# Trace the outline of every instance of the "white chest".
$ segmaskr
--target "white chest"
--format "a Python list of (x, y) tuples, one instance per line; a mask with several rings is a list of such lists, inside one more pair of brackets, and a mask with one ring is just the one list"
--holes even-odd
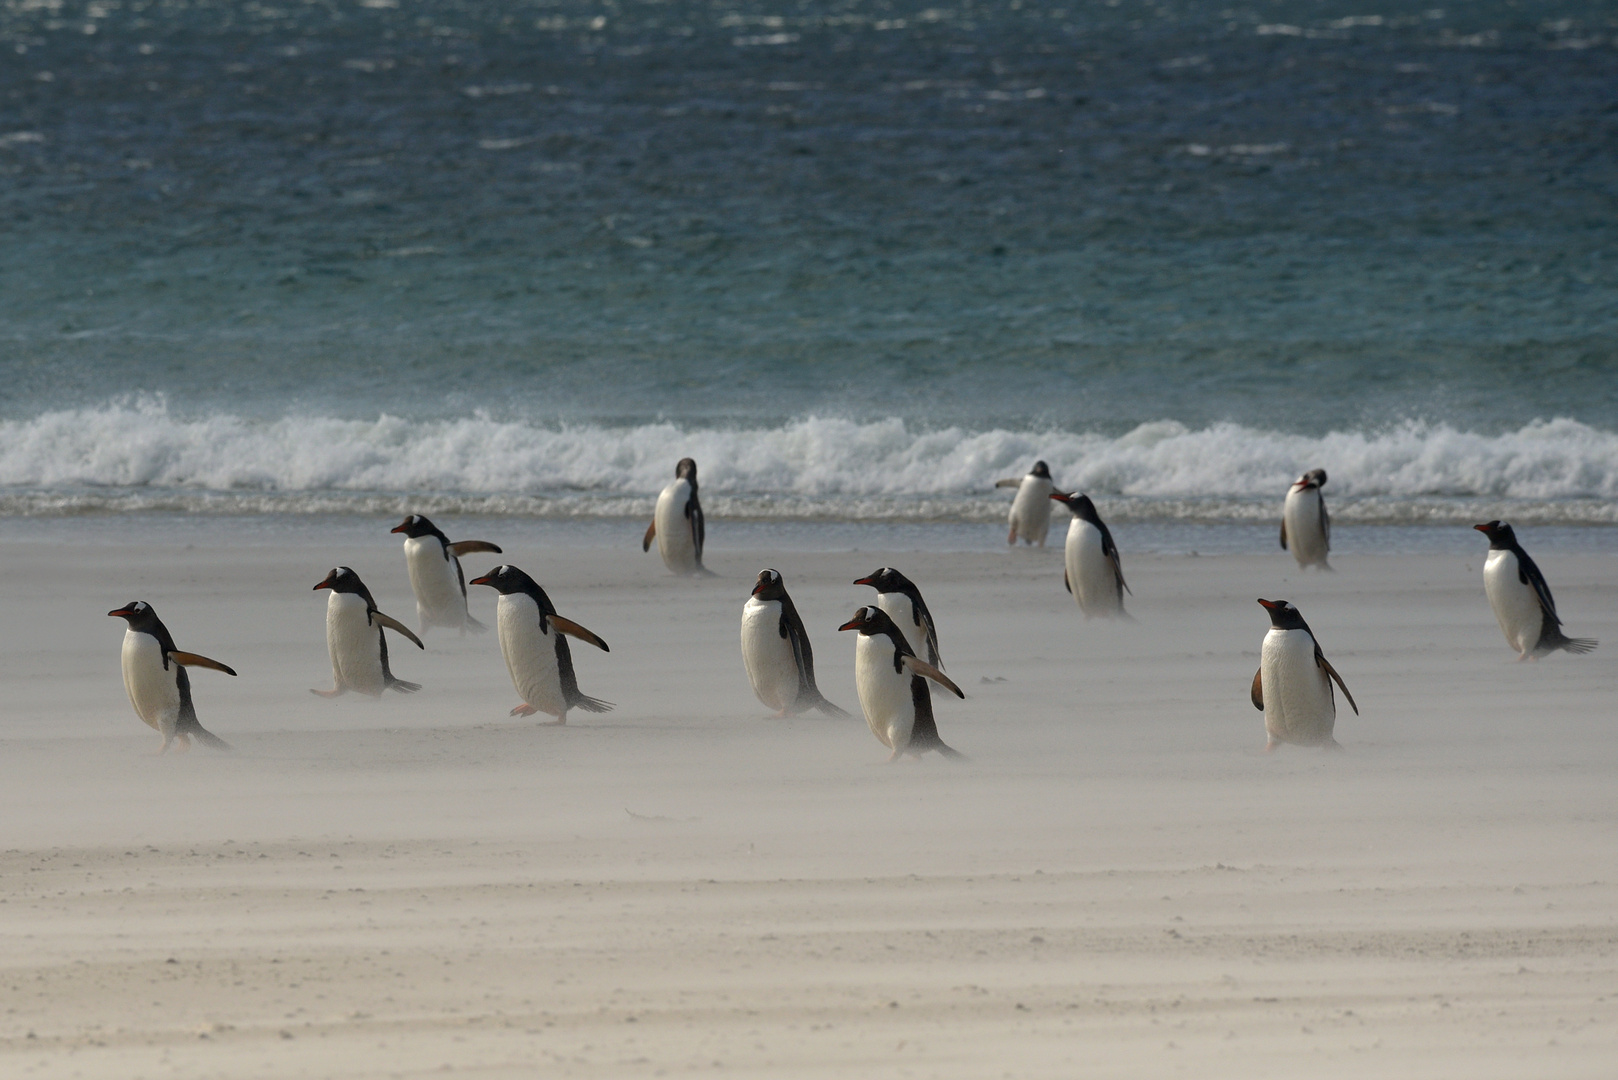
[(750, 598), (744, 606), (741, 623), (741, 649), (750, 683), (758, 699), (771, 708), (784, 711), (796, 701), (800, 688), (797, 664), (790, 641), (780, 635), (781, 603)]
[(1533, 586), (1520, 580), (1520, 565), (1515, 552), (1507, 549), (1491, 549), (1486, 557), (1484, 571), (1485, 591), (1498, 622), (1509, 644), (1521, 653), (1529, 653), (1538, 645), (1544, 626), (1544, 616)]
[(386, 687), (381, 661), (380, 627), (369, 623), (367, 603), (357, 594), (332, 591), (329, 596), (326, 623), (329, 653), (338, 682), (349, 689), (362, 693), (380, 695)]
[(136, 713), (146, 723), (159, 730), (172, 731), (181, 702), (178, 686), (178, 665), (171, 660), (166, 671), (163, 666), (161, 647), (157, 639), (151, 635), (126, 629), (121, 652), (121, 667), (127, 694)]
[(1286, 524), (1288, 544), (1301, 566), (1325, 561), (1328, 547), (1323, 521), (1321, 491), (1317, 488), (1289, 491), (1284, 506), (1284, 519)]
[(684, 514), (690, 499), (690, 482), (682, 478), (676, 480), (663, 489), (658, 499), (654, 515), (659, 553), (668, 568), (681, 573), (693, 571), (696, 566), (696, 549), (692, 521)]
[(1054, 489), (1053, 482), (1046, 477), (1025, 476), (1019, 487), (1010, 511), (1010, 523), (1022, 538), (1035, 542), (1042, 542), (1047, 534), (1051, 516), (1052, 501), (1049, 497)]
[(541, 627), (539, 607), (533, 598), (523, 593), (501, 594), (497, 607), (497, 629), (503, 656), (515, 688), (525, 703), (545, 713), (560, 716), (566, 709), (561, 683), (555, 631), (548, 626)]
[(1076, 602), (1087, 615), (1114, 615), (1121, 607), (1116, 576), (1108, 559), (1103, 552), (1103, 539), (1099, 529), (1087, 521), (1075, 516), (1069, 527), (1064, 553), (1068, 582)]
[(422, 626), (437, 625), (459, 628), (465, 624), (466, 604), (453, 559), (447, 558), (443, 543), (433, 536), (406, 539), (403, 546), (409, 575)]
[(1301, 629), (1283, 630), (1272, 628), (1264, 638), (1261, 654), (1262, 689), (1266, 730), (1273, 738), (1305, 745), (1322, 743), (1331, 739), (1335, 718), (1335, 707), (1328, 677), (1315, 660), (1315, 641), (1308, 632)]
[(907, 670), (894, 671), (894, 647), (888, 636), (859, 634), (856, 646), (856, 687), (861, 706), (873, 734), (891, 749), (901, 749), (909, 744), (915, 718), (911, 687), (912, 676)]

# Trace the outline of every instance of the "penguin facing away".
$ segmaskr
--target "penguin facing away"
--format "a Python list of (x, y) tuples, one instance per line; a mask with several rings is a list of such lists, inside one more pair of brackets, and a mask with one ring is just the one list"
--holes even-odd
[(1017, 492), (1009, 511), (1007, 544), (1014, 546), (1020, 537), (1026, 544), (1044, 547), (1050, 524), (1051, 508), (1050, 496), (1055, 489), (1046, 461), (1038, 460), (1027, 475), (1021, 478), (1008, 478), (997, 481), (996, 488), (1015, 487)]
[(1327, 471), (1317, 468), (1302, 475), (1290, 487), (1284, 504), (1279, 546), (1284, 550), (1290, 549), (1302, 570), (1316, 565), (1324, 570), (1331, 570), (1327, 558), (1330, 548), (1330, 519), (1321, 490), (1327, 481)]
[(445, 534), (423, 515), (412, 514), (390, 532), (405, 534), (403, 546), (410, 580), (416, 599), (420, 631), (423, 635), (434, 625), (483, 634), (488, 629), (470, 615), (467, 605), (466, 581), (459, 557), (476, 552), (503, 553), (497, 545), (483, 541), (450, 542)]
[(812, 651), (805, 626), (785, 588), (781, 573), (773, 569), (762, 570), (744, 607), (741, 623), (741, 649), (750, 684), (759, 700), (776, 711), (777, 719), (812, 708), (830, 716), (845, 717), (850, 714), (826, 699), (816, 686)]
[(705, 521), (698, 497), (697, 466), (692, 458), (682, 458), (676, 466), (676, 479), (661, 491), (654, 512), (654, 518), (643, 538), (643, 552), (648, 551), (655, 537), (663, 563), (673, 574), (713, 576), (701, 563), (705, 544)]
[(1255, 708), (1263, 712), (1267, 737), (1266, 752), (1272, 752), (1282, 742), (1340, 748), (1333, 737), (1336, 712), (1332, 681), (1341, 689), (1357, 716), (1358, 708), (1340, 675), (1330, 663), (1297, 608), (1287, 601), (1257, 600), (1269, 613), (1273, 624), (1262, 642), (1260, 666), (1251, 684), (1250, 697)]
[(905, 636), (913, 653), (924, 657), (933, 666), (942, 669), (936, 629), (932, 615), (917, 586), (896, 568), (882, 567), (872, 573), (854, 581), (854, 585), (868, 585), (878, 591), (876, 606), (886, 613)]
[(966, 695), (942, 671), (916, 656), (905, 635), (882, 608), (872, 605), (859, 608), (838, 631), (857, 630), (855, 671), (858, 696), (871, 732), (892, 751), (889, 764), (907, 753), (919, 757), (929, 750), (936, 750), (945, 757), (958, 759), (964, 756), (945, 744), (938, 734), (927, 680), (932, 680), (962, 699)]
[(559, 615), (547, 594), (528, 574), (513, 566), (502, 564), (469, 583), (488, 586), (500, 593), (497, 611), (498, 637), (509, 674), (523, 702), (509, 711), (512, 716), (530, 716), (540, 711), (557, 718), (549, 724), (566, 725), (568, 709), (576, 708), (595, 713), (608, 712), (614, 707), (611, 703), (581, 693), (566, 635), (585, 641), (608, 653), (608, 644), (591, 631)]
[(403, 693), (415, 693), (421, 685), (396, 678), (391, 671), (384, 628), (394, 630), (424, 650), (423, 642), (405, 625), (378, 610), (370, 591), (352, 568), (341, 566), (332, 569), (312, 590), (330, 590), (326, 622), (328, 648), (333, 668), (334, 685), (331, 690), (310, 690), (316, 695), (333, 698), (350, 690), (375, 697), (390, 689)]
[(162, 753), (177, 741), (182, 751), (188, 749), (192, 738), (214, 749), (230, 750), (228, 743), (202, 728), (196, 714), (187, 667), (204, 667), (236, 677), (236, 671), (222, 663), (200, 655), (178, 650), (170, 633), (148, 602), (134, 601), (107, 613), (109, 617), (122, 617), (127, 623), (121, 651), (121, 668), (126, 691), (137, 715), (163, 736)]
[(1091, 499), (1080, 492), (1064, 493), (1050, 494), (1049, 499), (1065, 504), (1073, 514), (1064, 548), (1064, 584), (1087, 618), (1102, 617), (1130, 618), (1122, 605), (1125, 592), (1131, 592), (1122, 573), (1120, 556), (1109, 529), (1099, 516)]
[(1484, 568), (1485, 589), (1493, 612), (1509, 644), (1519, 652), (1518, 661), (1535, 660), (1557, 649), (1577, 655), (1590, 653), (1599, 645), (1595, 639), (1569, 638), (1563, 632), (1551, 591), (1541, 571), (1517, 541), (1512, 527), (1497, 520), (1473, 526), (1488, 537), (1490, 545)]

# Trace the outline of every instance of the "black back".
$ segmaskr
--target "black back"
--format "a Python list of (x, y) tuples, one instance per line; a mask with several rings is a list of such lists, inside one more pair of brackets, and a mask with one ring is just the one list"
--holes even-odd
[(697, 563), (700, 567), (705, 541), (705, 518), (698, 497), (697, 466), (693, 458), (682, 458), (676, 467), (676, 478), (688, 480), (690, 488), (690, 495), (684, 511), (684, 516), (690, 521), (692, 530)]

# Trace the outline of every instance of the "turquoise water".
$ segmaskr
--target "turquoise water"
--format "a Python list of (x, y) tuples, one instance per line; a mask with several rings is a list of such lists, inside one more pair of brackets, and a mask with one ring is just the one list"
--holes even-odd
[(986, 486), (1044, 456), (1062, 483), (1091, 490), (1125, 520), (1259, 523), (1294, 474), (1324, 465), (1339, 521), (1384, 525), (1511, 517), (1551, 524), (1618, 522), (1618, 21), (1605, 3), (1264, 4), (548, 3), (63, 3), (0, 9), (0, 513), (392, 513), (401, 502), (452, 512), (566, 519), (641, 515), (679, 456), (698, 456), (709, 503), (722, 515), (814, 521), (991, 521), (1004, 507)]

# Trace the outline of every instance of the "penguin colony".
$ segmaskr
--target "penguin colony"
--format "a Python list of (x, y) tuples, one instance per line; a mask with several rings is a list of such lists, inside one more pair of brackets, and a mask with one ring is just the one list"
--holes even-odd
[[(571, 709), (601, 714), (614, 706), (581, 691), (568, 637), (610, 653), (605, 639), (559, 613), (544, 589), (520, 568), (502, 564), (468, 581), (460, 557), (503, 550), (489, 541), (452, 541), (425, 516), (414, 513), (390, 531), (404, 534), (404, 555), (422, 636), (435, 626), (479, 634), (488, 630), (467, 609), (467, 585), (486, 586), (498, 592), (496, 637), (519, 700), (510, 716), (545, 714), (563, 726)], [(943, 671), (937, 626), (918, 586), (895, 567), (882, 567), (851, 584), (875, 589), (875, 602), (859, 607), (838, 631), (855, 631), (855, 683), (860, 706), (872, 734), (891, 751), (890, 762), (935, 751), (945, 758), (963, 758), (939, 736), (930, 683), (962, 699), (966, 695)], [(1358, 715), (1353, 696), (1297, 607), (1287, 600), (1258, 599), (1271, 621), (1250, 690), (1252, 705), (1263, 714), (1267, 752), (1284, 743), (1335, 748), (1336, 690)], [(1017, 489), (1009, 516), (1008, 544), (1045, 545), (1053, 501), (1072, 513), (1064, 550), (1064, 585), (1086, 618), (1128, 619), (1123, 600), (1129, 592), (1114, 539), (1088, 495), (1058, 490), (1042, 460), (1025, 477), (996, 483)], [(229, 745), (200, 725), (187, 668), (204, 668), (235, 676), (231, 666), (181, 649), (149, 603), (137, 600), (106, 613), (127, 622), (120, 658), (124, 685), (137, 716), (164, 737), (159, 753), (196, 742), (225, 751)], [(809, 634), (777, 569), (760, 571), (742, 610), (740, 645), (744, 668), (756, 697), (780, 719), (812, 709), (836, 718), (850, 715), (820, 693)], [(310, 692), (329, 699), (352, 691), (374, 697), (421, 690), (391, 671), (387, 630), (425, 650), (421, 636), (381, 610), (354, 569), (339, 565), (312, 588), (327, 591), (326, 633), (334, 686)], [(1590, 653), (1598, 642), (1565, 635), (1548, 582), (1507, 523), (1493, 521), (1475, 526), (1490, 541), (1484, 568), (1485, 593), (1507, 642), (1523, 662), (1552, 652)], [(643, 553), (656, 541), (663, 563), (674, 574), (713, 576), (701, 563), (706, 533), (694, 459), (683, 458), (657, 500), (654, 518), (643, 537)], [(1316, 468), (1297, 478), (1286, 494), (1279, 542), (1300, 565), (1329, 571), (1330, 522), (1322, 492), (1328, 475)]]

